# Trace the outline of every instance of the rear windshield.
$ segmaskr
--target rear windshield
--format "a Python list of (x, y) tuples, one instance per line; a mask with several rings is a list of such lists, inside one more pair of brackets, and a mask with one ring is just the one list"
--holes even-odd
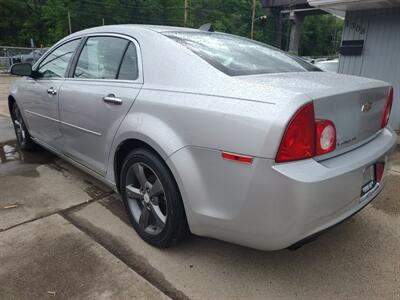
[(293, 72), (321, 71), (318, 68), (306, 62), (299, 58), (265, 44), (248, 39), (223, 33), (204, 32), (166, 32), (165, 35), (186, 47), (205, 60), (213, 66), (223, 72), (231, 76)]

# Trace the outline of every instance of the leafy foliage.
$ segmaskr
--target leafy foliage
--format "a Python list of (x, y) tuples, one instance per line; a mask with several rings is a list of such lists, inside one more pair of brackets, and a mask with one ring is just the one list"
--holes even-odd
[(325, 55), (326, 56), (336, 56), (338, 49), (340, 43), (343, 29), (343, 21), (340, 19), (330, 15), (323, 15), (321, 16), (310, 16), (305, 19), (303, 24), (299, 52), (300, 55), (315, 56)]
[[(32, 37), (38, 46), (50, 46), (69, 33), (68, 16), (68, 10), (70, 13), (72, 32), (91, 27), (107, 24), (124, 24), (128, 23), (184, 26), (184, 0), (0, 0), (0, 45), (23, 46), (29, 46)], [(216, 30), (248, 37), (250, 36), (251, 24), (252, 0), (188, 0), (188, 14), (187, 27), (197, 27), (205, 23), (212, 22)], [(332, 53), (332, 35), (335, 31), (339, 37), (343, 22), (332, 16), (316, 16), (306, 18), (300, 51), (301, 55), (327, 55)], [(257, 1), (254, 39), (273, 45), (274, 23), (273, 16), (266, 13), (261, 7), (261, 1)], [(287, 35), (283, 33), (283, 39), (285, 43)], [(267, 19), (258, 17), (268, 14)]]

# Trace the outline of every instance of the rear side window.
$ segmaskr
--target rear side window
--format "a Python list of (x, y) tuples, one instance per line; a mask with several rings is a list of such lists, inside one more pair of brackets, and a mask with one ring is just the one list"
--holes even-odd
[(135, 45), (132, 43), (130, 43), (126, 51), (123, 59), (121, 65), (118, 76), (118, 79), (125, 80), (136, 80), (138, 77), (138, 69), (137, 54)]
[(290, 72), (320, 71), (319, 69), (295, 56), (292, 56), (287, 53), (259, 42), (240, 37), (227, 34), (207, 32), (167, 32), (165, 35), (186, 47), (205, 60), (213, 66), (228, 75), (233, 76)]
[(80, 42), (80, 39), (76, 39), (63, 44), (50, 53), (40, 64), (37, 70), (41, 75), (42, 79), (51, 78), (60, 78), (64, 77), (70, 61), (76, 49)]
[(74, 73), (74, 78), (100, 79), (116, 79), (122, 58), (127, 48), (129, 42), (125, 39), (114, 37), (105, 37), (90, 37), (86, 42), (79, 57)]

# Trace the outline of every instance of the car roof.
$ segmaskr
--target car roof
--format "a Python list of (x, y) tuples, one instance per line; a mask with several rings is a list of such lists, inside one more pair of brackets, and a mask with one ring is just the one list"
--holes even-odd
[(89, 32), (91, 33), (102, 32), (110, 30), (114, 32), (134, 30), (148, 30), (160, 33), (172, 31), (191, 32), (200, 32), (201, 30), (191, 28), (174, 26), (151, 25), (143, 24), (121, 24), (119, 25), (110, 25), (94, 27), (82, 30), (75, 33), (76, 34), (80, 34)]
[(116, 25), (108, 25), (89, 28), (85, 29), (75, 32), (64, 38), (58, 42), (63, 42), (68, 39), (87, 34), (106, 33), (117, 33), (130, 35), (128, 34), (135, 32), (136, 34), (141, 32), (141, 34), (146, 35), (150, 32), (161, 34), (165, 32), (204, 32), (204, 31), (196, 29), (184, 27), (172, 26), (151, 25), (139, 24), (120, 24)]
[(158, 32), (177, 31), (200, 31), (200, 30), (192, 28), (184, 27), (172, 26), (156, 25), (136, 24), (128, 24), (124, 25), (118, 25), (122, 27), (126, 26), (129, 27), (141, 28), (150, 30)]

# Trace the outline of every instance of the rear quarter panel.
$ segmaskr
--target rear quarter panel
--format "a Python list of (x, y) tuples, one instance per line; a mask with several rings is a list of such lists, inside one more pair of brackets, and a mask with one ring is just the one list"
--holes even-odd
[(283, 129), (293, 111), (287, 112), (283, 105), (253, 101), (241, 100), (216, 96), (146, 89), (145, 85), (140, 92), (134, 104), (119, 128), (113, 143), (108, 170), (107, 177), (113, 181), (113, 158), (118, 145), (128, 139), (138, 139), (150, 145), (166, 160), (175, 152), (185, 147), (192, 146), (225, 151), (257, 157), (273, 157), (279, 144)]

